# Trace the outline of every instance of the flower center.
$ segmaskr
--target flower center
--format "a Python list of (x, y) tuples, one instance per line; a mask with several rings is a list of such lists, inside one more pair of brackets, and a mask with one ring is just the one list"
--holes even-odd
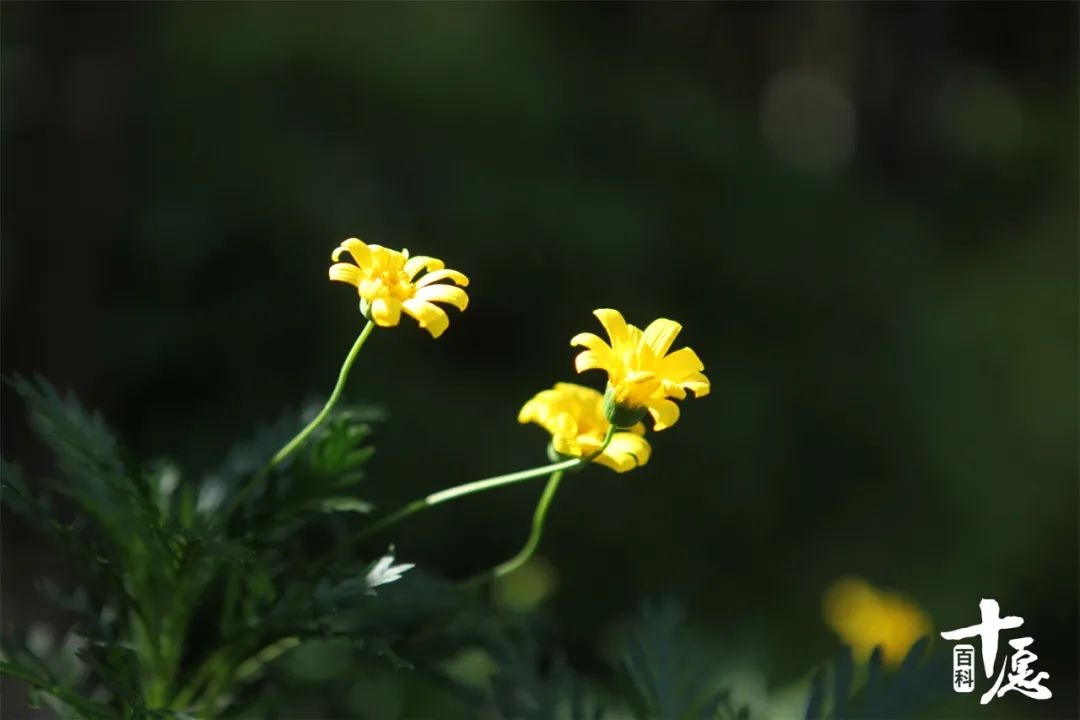
[(410, 280), (407, 274), (403, 271), (384, 270), (375, 277), (387, 290), (390, 295), (400, 300), (404, 300), (412, 298), (416, 292), (416, 287)]
[(632, 350), (627, 350), (622, 354), (615, 372), (610, 374), (617, 389), (617, 401), (639, 403), (652, 394), (660, 385), (659, 379), (656, 375), (646, 376), (644, 371), (653, 369), (644, 367), (638, 354)]

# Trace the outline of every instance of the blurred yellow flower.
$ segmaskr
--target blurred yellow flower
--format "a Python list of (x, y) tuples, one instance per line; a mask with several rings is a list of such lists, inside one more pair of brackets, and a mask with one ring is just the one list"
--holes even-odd
[[(433, 303), (442, 301), (465, 311), (469, 296), (458, 286), (438, 282), (448, 280), (463, 287), (468, 285), (468, 278), (458, 271), (445, 269), (443, 261), (432, 257), (422, 256), (410, 257), (407, 249), (396, 251), (375, 244), (369, 245), (355, 238), (349, 238), (333, 251), (332, 260), (336, 263), (329, 268), (329, 280), (349, 283), (356, 287), (361, 300), (361, 311), (379, 327), (392, 327), (398, 325), (402, 311), (414, 318), (435, 338), (439, 337), (449, 325), (449, 319), (445, 311)], [(343, 252), (349, 252), (356, 264), (338, 261)]]
[(876, 588), (864, 580), (856, 578), (846, 578), (837, 581), (828, 589), (824, 597), (823, 609), (826, 622), (852, 650), (854, 657), (864, 660), (868, 658), (874, 647), (881, 645), (883, 661), (887, 666), (896, 666), (903, 660), (911, 646), (920, 638), (929, 635), (931, 628), (930, 618), (915, 605), (898, 594)]
[(632, 411), (646, 408), (653, 418), (655, 430), (659, 431), (671, 426), (679, 419), (679, 407), (668, 398), (685, 399), (687, 389), (699, 398), (709, 393), (711, 383), (702, 372), (703, 364), (694, 351), (687, 346), (668, 355), (668, 351), (682, 327), (679, 323), (663, 318), (655, 320), (643, 331), (627, 323), (617, 310), (599, 309), (593, 312), (606, 329), (611, 345), (593, 333), (580, 333), (572, 338), (571, 345), (586, 347), (574, 360), (578, 373), (591, 369), (602, 369), (608, 373), (609, 392), (616, 407)]
[[(536, 423), (552, 434), (552, 446), (557, 453), (572, 457), (584, 457), (599, 451), (610, 425), (603, 413), (603, 396), (594, 389), (569, 383), (557, 383), (553, 389), (541, 391), (523, 406), (517, 419), (521, 423)], [(634, 427), (614, 433), (608, 446), (593, 461), (621, 473), (647, 463), (651, 453), (650, 445), (643, 437), (645, 430), (643, 423), (637, 423)]]
[(510, 610), (523, 611), (535, 610), (540, 604), (554, 592), (558, 583), (558, 575), (555, 568), (549, 560), (539, 556), (534, 556), (508, 575), (496, 578), (493, 587), (494, 600), (497, 604)]

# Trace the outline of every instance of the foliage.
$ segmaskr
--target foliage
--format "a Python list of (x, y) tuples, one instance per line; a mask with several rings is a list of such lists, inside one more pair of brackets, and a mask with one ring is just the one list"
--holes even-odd
[[(722, 681), (719, 659), (693, 646), (685, 630), (683, 610), (672, 599), (644, 603), (634, 623), (623, 634), (620, 661), (623, 681), (613, 692), (603, 695), (577, 674), (562, 655), (546, 659), (534, 634), (520, 632), (501, 634), (488, 642), (499, 669), (492, 679), (493, 693), (500, 716), (509, 720), (599, 720), (605, 717), (632, 717), (642, 720), (749, 720), (768, 716), (765, 711), (736, 700), (738, 689)], [(805, 720), (893, 719), (912, 716), (945, 697), (949, 689), (949, 671), (941, 655), (927, 654), (928, 637), (915, 642), (896, 672), (887, 676), (883, 670), (881, 647), (875, 648), (865, 667), (855, 668), (850, 647), (842, 646), (834, 660), (831, 685), (825, 684), (826, 669), (819, 669), (811, 679)]]
[[(941, 655), (926, 657), (929, 638), (924, 637), (912, 646), (897, 670), (891, 677), (885, 677), (882, 668), (882, 651), (880, 647), (874, 649), (865, 668), (865, 681), (861, 689), (854, 689), (855, 670), (850, 649), (845, 647), (839, 651), (833, 664), (831, 687), (826, 682), (826, 673), (823, 668), (814, 674), (805, 716), (806, 720), (848, 720), (852, 718), (879, 718), (883, 720), (906, 717), (920, 711), (927, 705), (944, 697), (949, 690), (949, 669)], [(832, 712), (826, 714), (826, 708), (830, 703)]]
[[(526, 621), (474, 603), (451, 583), (420, 569), (393, 583), (408, 566), (393, 567), (392, 550), (377, 563), (360, 559), (356, 528), (373, 508), (357, 491), (371, 452), (369, 423), (381, 417), (370, 408), (337, 409), (304, 450), (275, 468), (266, 463), (304, 418), (289, 414), (233, 448), (219, 467), (195, 482), (166, 460), (143, 464), (129, 456), (101, 418), (44, 381), (15, 378), (10, 383), (27, 404), (31, 425), (55, 456), (60, 475), (43, 491), (34, 491), (17, 465), (2, 461), (2, 502), (68, 554), (82, 573), (81, 584), (64, 588), (44, 578), (38, 585), (43, 596), (75, 620), (63, 643), (55, 644), (13, 627), (5, 633), (0, 671), (29, 684), (32, 704), (88, 719), (280, 716), (280, 688), (289, 681), (279, 662), (300, 647), (336, 642), (353, 668), (374, 661), (403, 672), (416, 671), (451, 687), (462, 705), (478, 710), (487, 705), (509, 720), (595, 720), (629, 713), (638, 719), (750, 720), (750, 708), (734, 703), (733, 688), (717, 684), (719, 664), (688, 643), (682, 610), (672, 601), (646, 603), (625, 635), (613, 690), (577, 674), (563, 654), (546, 650)], [(854, 693), (851, 654), (845, 649), (834, 664), (832, 691), (826, 689), (822, 671), (814, 677), (806, 718), (820, 720), (829, 705), (832, 719), (902, 717), (946, 674), (931, 663), (919, 664), (926, 640), (914, 646), (894, 678), (882, 681), (880, 651), (870, 660), (865, 687)], [(439, 663), (462, 647), (484, 647), (497, 666), (488, 694), (445, 679)]]
[(273, 451), (294, 431), (298, 418), (285, 418), (231, 451), (223, 466), (198, 483), (185, 480), (177, 467), (165, 462), (143, 465), (128, 456), (100, 417), (43, 381), (14, 378), (10, 383), (26, 402), (33, 428), (54, 454), (61, 474), (44, 493), (33, 492), (16, 465), (3, 461), (3, 502), (68, 554), (82, 573), (82, 586), (64, 589), (46, 582), (41, 589), (75, 618), (74, 672), (64, 675), (30, 650), (14, 631), (5, 636), (2, 671), (25, 681), (50, 702), (91, 718), (163, 717), (189, 713), (201, 716), (228, 712), (239, 692), (262, 679), (267, 665), (301, 643), (316, 638), (341, 637), (371, 646), (380, 642), (377, 628), (358, 629), (337, 622), (340, 615), (379, 602), (365, 578), (369, 566), (347, 539), (352, 519), (372, 509), (355, 491), (372, 450), (368, 445), (370, 410), (338, 410), (302, 455), (271, 472), (264, 469)]
[(500, 669), (492, 680), (495, 700), (502, 717), (532, 720), (585, 720), (630, 714), (640, 720), (655, 718), (678, 720), (751, 720), (750, 707), (735, 704), (731, 687), (716, 687), (716, 664), (690, 646), (684, 631), (684, 616), (680, 607), (671, 599), (644, 603), (635, 622), (624, 634), (619, 664), (623, 681), (613, 696), (601, 697), (588, 687), (560, 655), (546, 667), (536, 639), (528, 634), (519, 634), (512, 639), (504, 636), (492, 642), (492, 652)]
[[(505, 404), (573, 371), (529, 343), (583, 325), (582, 309), (628, 294), (630, 316), (661, 307), (684, 323), (716, 368), (715, 402), (695, 404), (639, 476), (564, 486), (554, 510), (583, 531), (550, 533), (542, 548), (559, 570), (558, 617), (587, 648), (645, 587), (692, 595), (701, 621), (760, 629), (773, 678), (793, 678), (830, 652), (815, 615), (821, 588), (853, 570), (917, 597), (934, 616), (965, 618), (982, 593), (993, 593), (1030, 623), (1056, 671), (1052, 716), (1080, 716), (1076, 693), (1078, 620), (1077, 465), (1077, 4), (858, 4), (625, 4), (605, 6), (523, 3), (337, 3), (312, 9), (294, 3), (10, 3), (4, 7), (5, 219), (3, 280), (5, 372), (42, 368), (76, 388), (92, 382), (128, 448), (162, 447), (181, 460), (186, 483), (216, 464), (217, 439), (235, 437), (237, 417), (270, 417), (283, 379), (305, 390), (329, 378), (356, 310), (345, 287), (326, 284), (324, 240), (360, 231), (411, 245), (434, 240), (481, 288), (467, 322), (455, 322), (437, 357), (405, 350), (425, 332), (363, 362), (374, 398), (408, 414), (408, 431), (376, 435), (389, 493), (420, 494), (437, 475), (503, 464), (535, 448)], [(478, 528), (488, 507), (524, 516), (525, 491), (426, 516), (416, 534), (431, 565), (464, 571), (523, 531)], [(18, 521), (7, 523), (4, 602), (10, 620), (34, 600), (31, 574), (56, 556)], [(22, 403), (4, 395), (6, 454), (29, 463), (15, 417)], [(995, 713), (1027, 715), (1035, 705), (994, 703)], [(606, 569), (602, 592), (582, 591), (599, 570)], [(38, 466), (23, 465), (34, 492)]]

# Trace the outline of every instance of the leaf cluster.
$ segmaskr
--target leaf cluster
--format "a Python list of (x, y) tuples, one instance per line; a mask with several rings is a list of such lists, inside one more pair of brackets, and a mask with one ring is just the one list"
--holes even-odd
[(605, 695), (587, 686), (561, 655), (546, 662), (534, 637), (520, 633), (512, 638), (502, 637), (491, 643), (492, 653), (500, 669), (492, 679), (493, 696), (500, 714), (508, 720), (601, 720), (606, 717), (633, 717), (639, 720), (751, 720), (750, 707), (734, 702), (732, 688), (717, 683), (717, 663), (708, 661), (690, 642), (685, 630), (683, 610), (673, 600), (644, 602), (635, 620), (623, 634), (620, 653), (614, 671), (620, 682)]
[(72, 617), (71, 640), (45, 657), (14, 627), (5, 631), (0, 671), (27, 682), (34, 690), (33, 701), (48, 703), (60, 713), (100, 719), (227, 715), (242, 703), (276, 658), (310, 639), (340, 636), (360, 645), (379, 646), (378, 628), (342, 623), (341, 616), (378, 602), (364, 578), (372, 563), (360, 560), (350, 531), (371, 506), (356, 491), (372, 449), (367, 444), (375, 412), (357, 407), (337, 411), (293, 460), (271, 469), (267, 464), (274, 451), (297, 430), (301, 417), (288, 415), (233, 449), (219, 468), (195, 480), (168, 461), (141, 463), (130, 457), (100, 417), (43, 380), (15, 377), (9, 382), (25, 402), (32, 428), (54, 456), (58, 475), (49, 483), (30, 483), (18, 466), (5, 460), (0, 471), (3, 504), (64, 553), (79, 573), (78, 584), (65, 588), (47, 580), (38, 583), (44, 596)]
[[(493, 697), (500, 716), (509, 720), (601, 720), (612, 717), (633, 717), (639, 720), (751, 720), (767, 717), (766, 712), (736, 700), (738, 689), (723, 681), (722, 661), (693, 644), (684, 624), (685, 616), (680, 606), (670, 599), (643, 603), (635, 621), (624, 631), (617, 663), (622, 682), (603, 692), (580, 677), (562, 655), (545, 656), (534, 634), (519, 632), (494, 637), (488, 647), (500, 670), (491, 679)], [(850, 648), (842, 646), (831, 664), (813, 673), (805, 713), (805, 720), (894, 720), (911, 717), (944, 698), (949, 690), (949, 673), (945, 657), (927, 652), (929, 638), (923, 638), (914, 644), (897, 670), (888, 674), (883, 667), (881, 647), (875, 649), (865, 667), (854, 664)]]
[[(600, 720), (605, 717), (675, 720), (751, 720), (751, 712), (721, 680), (720, 663), (689, 642), (681, 609), (672, 601), (646, 603), (623, 637), (621, 654), (610, 674), (618, 681), (601, 687), (579, 675), (561, 653), (546, 652), (529, 626), (476, 603), (448, 582), (420, 568), (376, 593), (368, 574), (375, 563), (361, 559), (357, 528), (373, 508), (359, 492), (372, 449), (368, 443), (376, 411), (359, 407), (336, 410), (299, 453), (275, 467), (268, 461), (305, 420), (289, 413), (233, 448), (218, 468), (194, 478), (164, 459), (143, 464), (129, 455), (100, 417), (44, 381), (13, 378), (11, 384), (25, 402), (32, 427), (54, 456), (58, 475), (49, 482), (28, 482), (19, 466), (0, 459), (0, 500), (70, 558), (80, 580), (67, 588), (44, 578), (37, 583), (42, 596), (73, 620), (60, 643), (13, 627), (4, 629), (0, 672), (28, 683), (33, 704), (50, 707), (59, 715), (101, 720), (243, 716), (278, 717), (291, 681), (283, 665), (297, 648), (335, 645), (354, 668), (374, 660), (396, 670), (415, 669), (477, 711), (486, 706), (511, 720)], [(949, 673), (934, 660), (923, 662), (926, 640), (915, 645), (894, 675), (884, 675), (879, 650), (859, 669), (845, 648), (832, 665), (813, 676), (806, 720), (905, 717), (939, 695)], [(497, 666), (486, 693), (447, 678), (442, 663), (463, 647), (484, 647)]]
[[(950, 675), (947, 663), (942, 655), (928, 654), (929, 637), (924, 637), (913, 644), (895, 673), (888, 675), (884, 673), (882, 647), (875, 648), (864, 668), (856, 668), (850, 648), (842, 646), (832, 664), (830, 683), (828, 668), (821, 668), (814, 674), (804, 720), (850, 720), (856, 718), (870, 718), (889, 720), (912, 716), (931, 704), (944, 698), (950, 690)], [(856, 685), (857, 676), (863, 680)]]

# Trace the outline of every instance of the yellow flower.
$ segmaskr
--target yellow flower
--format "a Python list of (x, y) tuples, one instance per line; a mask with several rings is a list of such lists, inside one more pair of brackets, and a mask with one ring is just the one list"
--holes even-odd
[(931, 619), (915, 605), (898, 594), (878, 589), (861, 579), (847, 578), (835, 582), (825, 594), (823, 608), (826, 622), (852, 649), (854, 655), (861, 660), (867, 659), (875, 646), (881, 645), (884, 664), (894, 667), (899, 664), (916, 641), (930, 633)]
[(616, 407), (641, 416), (645, 407), (651, 413), (656, 431), (670, 427), (679, 419), (679, 407), (668, 398), (685, 399), (687, 389), (699, 398), (709, 393), (711, 383), (702, 372), (703, 364), (692, 349), (685, 347), (668, 355), (668, 351), (682, 327), (679, 323), (663, 318), (655, 320), (643, 331), (627, 323), (617, 310), (599, 309), (593, 312), (604, 327), (611, 341), (610, 345), (595, 334), (582, 332), (572, 338), (571, 345), (588, 348), (576, 356), (575, 367), (579, 373), (591, 369), (602, 369), (608, 373), (609, 391)]
[[(560, 454), (573, 457), (583, 457), (599, 451), (610, 424), (603, 415), (603, 396), (594, 389), (569, 383), (557, 383), (553, 389), (541, 391), (523, 406), (517, 419), (521, 423), (535, 422), (552, 434), (552, 447)], [(642, 437), (645, 431), (643, 424), (639, 423), (627, 431), (615, 432), (606, 449), (593, 460), (620, 473), (628, 471), (648, 462), (651, 452), (650, 444)]]
[[(458, 271), (445, 269), (443, 261), (432, 257), (422, 256), (410, 257), (407, 248), (399, 252), (375, 244), (369, 245), (355, 238), (344, 240), (332, 253), (334, 264), (329, 269), (329, 280), (354, 284), (361, 299), (361, 311), (380, 327), (392, 327), (398, 325), (402, 311), (416, 319), (421, 327), (427, 329), (433, 337), (438, 338), (449, 326), (449, 319), (445, 311), (433, 303), (438, 302), (452, 304), (460, 310), (466, 310), (469, 296), (458, 286), (438, 283), (445, 279), (464, 287), (468, 285), (468, 278)], [(356, 264), (337, 262), (343, 252), (349, 252)]]

